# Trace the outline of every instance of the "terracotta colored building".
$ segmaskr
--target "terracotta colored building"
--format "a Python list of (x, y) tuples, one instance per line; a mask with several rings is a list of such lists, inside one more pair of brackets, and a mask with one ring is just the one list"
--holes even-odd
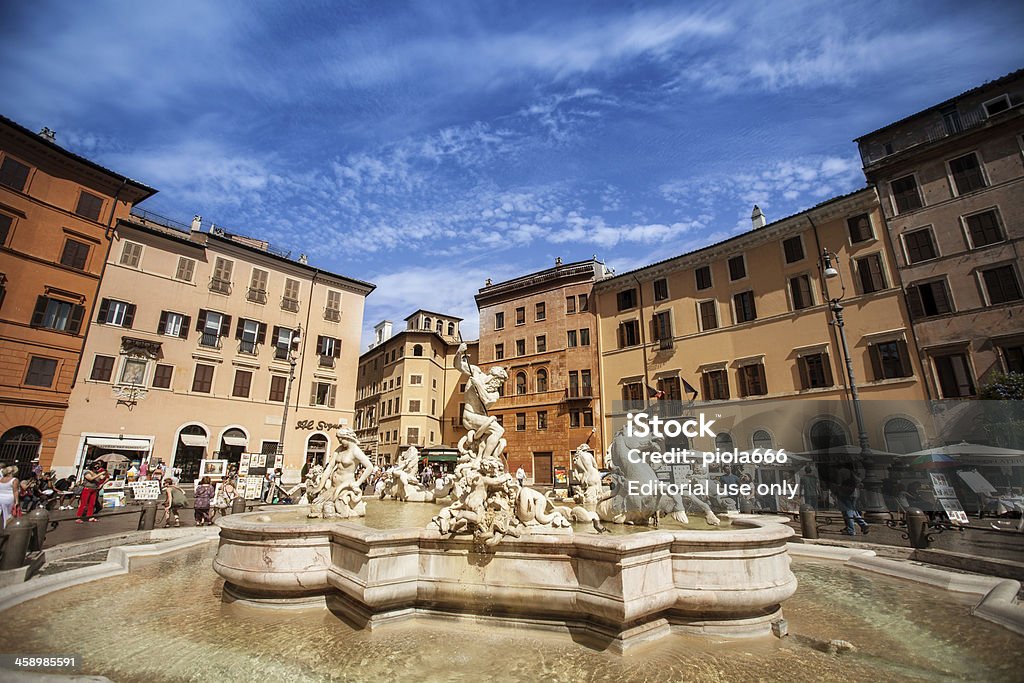
[[(411, 446), (415, 446), (429, 463), (455, 464), (457, 443), (466, 433), (461, 420), (464, 378), (457, 366), (456, 353), (461, 342), (460, 318), (420, 309), (406, 318), (406, 328), (393, 335), (391, 323), (384, 320), (375, 327), (375, 341), (369, 350), (360, 356), (356, 400), (356, 430), (363, 448), (376, 464), (385, 467), (396, 462), (398, 456)], [(471, 363), (477, 363), (477, 342), (466, 342)]]
[(993, 371), (1024, 371), (1024, 279), (1021, 265), (1024, 249), (1024, 69), (971, 90), (857, 139), (867, 180), (876, 186), (893, 245), (898, 277), (905, 288), (914, 329), (925, 365), (925, 376), (931, 397), (945, 399), (974, 397)]
[(83, 344), (93, 313), (115, 222), (128, 215), (132, 207), (157, 191), (66, 150), (45, 134), (36, 134), (0, 116), (0, 463), (17, 463), (23, 475), (31, 469), (33, 460), (38, 457), (42, 468), (52, 467), (58, 439), (81, 358)]
[(475, 298), (480, 312), (480, 367), (485, 370), (500, 364), (509, 374), (504, 396), (491, 411), (502, 423), (507, 441), (508, 472), (523, 466), (529, 482), (542, 486), (553, 484), (555, 468), (571, 468), (571, 455), (580, 444), (588, 443), (601, 462), (604, 450), (604, 433), (601, 422), (602, 398), (598, 377), (597, 320), (590, 301), (594, 282), (607, 274), (603, 263), (593, 260), (564, 264), (559, 259), (552, 268), (481, 288)]

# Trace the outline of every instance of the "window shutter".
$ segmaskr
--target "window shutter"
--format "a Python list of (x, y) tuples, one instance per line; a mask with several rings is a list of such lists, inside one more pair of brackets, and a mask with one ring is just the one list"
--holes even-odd
[(875, 381), (884, 379), (880, 354), (877, 344), (871, 344), (869, 348), (870, 357)]
[(801, 384), (802, 389), (806, 389), (810, 388), (810, 380), (806, 357), (800, 356), (797, 361)]
[(618, 331), (618, 345), (620, 349), (626, 346), (625, 341), (625, 324), (620, 324)]
[(335, 342), (333, 356), (336, 359), (340, 357), (341, 351), (341, 340), (337, 339)]
[(325, 336), (318, 336), (317, 339), (316, 350), (316, 354), (321, 356), (324, 355), (324, 346)]
[(723, 380), (722, 391), (722, 398), (727, 401), (730, 397), (728, 377), (728, 373), (723, 370), (721, 376)]
[(335, 390), (336, 388), (334, 384), (329, 384), (328, 401), (328, 408), (335, 408)]
[(309, 406), (316, 406), (316, 398), (318, 383), (314, 381), (311, 385), (311, 390)]
[(229, 335), (230, 331), (231, 316), (225, 315), (222, 320), (220, 331), (220, 337), (226, 337)]
[(932, 284), (932, 289), (937, 311), (939, 314), (950, 312), (952, 308), (948, 297), (948, 293), (944, 282), (939, 281)]
[(281, 337), (281, 326), (274, 326), (272, 332), (272, 338), (275, 345), (278, 344)]
[(829, 354), (821, 354), (823, 373), (825, 380), (826, 386), (834, 386), (834, 382), (831, 367), (831, 362)]
[(208, 311), (200, 309), (197, 319), (196, 331), (203, 332), (206, 323)]
[(235, 338), (239, 340), (242, 339), (244, 328), (245, 319), (241, 318), (237, 321), (236, 328), (236, 334)]
[(68, 325), (68, 331), (73, 334), (78, 334), (81, 328), (85, 312), (85, 307), (82, 305), (73, 305), (72, 308)]
[(757, 374), (759, 381), (759, 387), (761, 395), (768, 395), (765, 366), (759, 363), (756, 367), (757, 369)]
[(920, 290), (918, 286), (914, 286), (907, 289), (907, 302), (910, 315), (912, 319), (917, 319), (925, 317), (925, 312), (923, 307), (923, 303), (921, 299)]
[(905, 339), (902, 339), (896, 342), (900, 358), (902, 372), (902, 376), (907, 377), (912, 375), (912, 368), (911, 366), (907, 343)]
[(179, 334), (179, 338), (185, 339), (187, 338), (189, 329), (190, 328), (191, 318), (190, 316), (183, 316), (182, 322)]
[(264, 344), (266, 337), (266, 331), (267, 327), (265, 323), (259, 322), (258, 326), (256, 344)]
[(123, 327), (128, 328), (132, 328), (136, 311), (136, 305), (132, 304), (127, 305), (123, 323)]
[(104, 298), (101, 301), (98, 311), (96, 321), (102, 323), (106, 321), (109, 310), (110, 302), (109, 300)]
[(656, 313), (650, 320), (650, 333), (652, 341), (659, 341), (660, 337), (659, 338), (660, 327), (658, 317)]
[(45, 314), (49, 299), (45, 296), (37, 296), (37, 302), (33, 314), (31, 324), (34, 327), (38, 327), (42, 325), (45, 317)]
[(165, 333), (166, 329), (166, 325), (168, 316), (168, 311), (162, 311), (159, 319), (157, 333), (161, 335)]

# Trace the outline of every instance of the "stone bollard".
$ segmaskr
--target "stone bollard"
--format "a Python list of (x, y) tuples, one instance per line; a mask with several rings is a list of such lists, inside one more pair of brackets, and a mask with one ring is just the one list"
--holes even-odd
[(740, 496), (739, 501), (739, 512), (743, 514), (751, 514), (754, 512), (752, 501), (748, 498)]
[(0, 570), (16, 569), (24, 565), (30, 542), (34, 532), (34, 524), (21, 517), (9, 520), (3, 532), (5, 540), (0, 561)]
[(930, 543), (928, 536), (928, 528), (929, 518), (925, 512), (916, 508), (911, 508), (906, 512), (907, 527), (907, 531), (911, 546), (917, 549), (925, 549), (929, 547)]
[(805, 504), (800, 506), (799, 515), (800, 515), (801, 531), (802, 537), (806, 539), (818, 539), (818, 534), (816, 518), (816, 510), (810, 505)]
[(153, 530), (155, 526), (158, 506), (157, 501), (151, 500), (142, 501), (140, 518), (138, 526), (138, 530)]
[(236, 514), (245, 512), (246, 503), (245, 499), (238, 495), (232, 502), (231, 509), (231, 514)]
[(43, 508), (36, 508), (27, 515), (28, 521), (35, 525), (35, 533), (33, 541), (30, 545), (30, 550), (35, 551), (42, 551), (49, 525), (49, 514), (47, 510)]

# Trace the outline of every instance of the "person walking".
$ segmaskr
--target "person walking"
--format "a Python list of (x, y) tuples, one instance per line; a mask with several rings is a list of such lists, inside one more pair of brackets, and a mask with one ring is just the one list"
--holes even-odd
[(211, 484), (211, 480), (209, 476), (204, 476), (201, 480), (195, 491), (195, 498), (193, 506), (196, 526), (202, 526), (213, 523), (210, 517), (211, 502), (216, 488)]
[(16, 476), (18, 469), (16, 466), (8, 466), (0, 469), (0, 515), (2, 515), (2, 520), (3, 526), (6, 526), (8, 520), (14, 516), (14, 510), (16, 506), (20, 505), (19, 496), (19, 491), (20, 485)]
[(89, 522), (97, 522), (96, 513), (96, 506), (101, 488), (109, 478), (104, 466), (100, 461), (92, 464), (92, 468), (85, 472), (82, 492), (79, 505), (76, 514), (76, 523), (84, 523), (87, 517)]
[(850, 536), (856, 536), (855, 524), (859, 525), (863, 534), (867, 535), (870, 528), (857, 509), (856, 499), (859, 482), (852, 469), (845, 465), (840, 467), (837, 473), (835, 492), (838, 506), (845, 522), (845, 527), (840, 533)]
[(170, 527), (172, 515), (176, 527), (180, 526), (179, 510), (185, 507), (186, 503), (186, 498), (185, 493), (174, 481), (171, 477), (167, 477), (163, 481), (165, 492), (164, 508), (166, 517), (165, 528)]
[(515, 476), (521, 489), (524, 487), (526, 475), (524, 468), (521, 466), (516, 470)]

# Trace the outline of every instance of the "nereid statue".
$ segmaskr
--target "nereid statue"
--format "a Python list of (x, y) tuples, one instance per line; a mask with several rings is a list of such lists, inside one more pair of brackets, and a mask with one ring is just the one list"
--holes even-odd
[[(344, 427), (337, 432), (339, 447), (329, 455), (323, 469), (307, 493), (313, 500), (309, 507), (308, 517), (313, 518), (358, 517), (365, 516), (365, 503), (362, 499), (362, 485), (374, 467), (359, 446), (357, 437), (352, 429)], [(362, 470), (357, 479), (356, 473), (360, 466)]]

